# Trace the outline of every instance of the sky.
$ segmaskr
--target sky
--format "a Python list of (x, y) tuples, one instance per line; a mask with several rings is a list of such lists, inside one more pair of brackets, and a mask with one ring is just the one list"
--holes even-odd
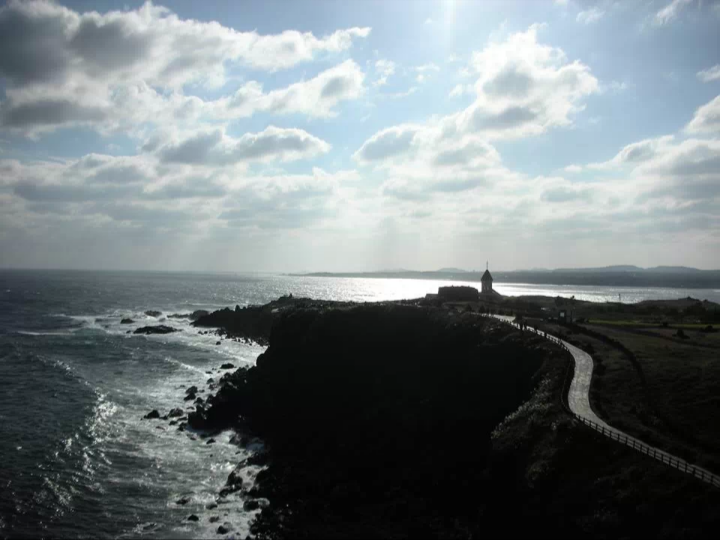
[(707, 0), (423, 1), (295, 1), (51, 2), (30, 0), (0, 4), (0, 267), (284, 272), (459, 268), (501, 270), (629, 264), (720, 268), (720, 2)]

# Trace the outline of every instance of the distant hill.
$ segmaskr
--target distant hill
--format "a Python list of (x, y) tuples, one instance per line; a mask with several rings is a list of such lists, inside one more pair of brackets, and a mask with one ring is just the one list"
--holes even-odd
[(562, 273), (569, 272), (573, 272), (577, 273), (581, 272), (594, 273), (621, 272), (641, 272), (645, 269), (634, 265), (613, 265), (613, 266), (590, 268), (559, 268), (552, 271)]
[(577, 273), (581, 272), (594, 273), (627, 272), (644, 272), (667, 273), (696, 273), (704, 271), (696, 268), (681, 266), (660, 266), (648, 268), (644, 268), (633, 265), (613, 265), (613, 266), (590, 268), (559, 268), (552, 271), (560, 273), (564, 272)]
[[(720, 288), (720, 270), (701, 270), (694, 268), (663, 266), (646, 269), (633, 265), (617, 265), (597, 268), (561, 268), (549, 271), (544, 269), (511, 271), (491, 270), (495, 283), (518, 283), (560, 285), (654, 287), (713, 289)], [(411, 279), (445, 280), (454, 278), (462, 281), (473, 282), (480, 281), (482, 272), (471, 272), (454, 268), (444, 268), (438, 271), (393, 271), (353, 273), (317, 273), (304, 275), (331, 277), (398, 278)]]
[(452, 267), (445, 267), (440, 269), (436, 272), (449, 273), (467, 273), (469, 272), (463, 269)]
[(701, 270), (696, 268), (681, 266), (659, 266), (655, 267), (646, 269), (647, 272), (678, 273), (693, 273), (704, 272)]

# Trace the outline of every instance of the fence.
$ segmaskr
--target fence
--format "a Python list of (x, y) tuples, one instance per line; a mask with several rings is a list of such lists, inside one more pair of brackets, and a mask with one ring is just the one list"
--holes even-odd
[[(570, 382), (568, 376), (570, 366), (568, 366), (565, 382), (563, 386), (563, 405), (570, 414), (585, 425), (607, 437), (655, 459), (680, 471), (695, 477), (716, 487), (720, 487), (720, 477), (705, 470), (648, 445), (617, 430), (593, 421), (576, 413), (571, 410), (566, 400), (566, 396), (569, 390)], [(527, 326), (528, 331), (532, 331), (558, 345), (575, 356), (572, 350), (563, 341), (556, 337)], [(523, 329), (519, 323), (505, 319), (500, 319), (519, 329)]]

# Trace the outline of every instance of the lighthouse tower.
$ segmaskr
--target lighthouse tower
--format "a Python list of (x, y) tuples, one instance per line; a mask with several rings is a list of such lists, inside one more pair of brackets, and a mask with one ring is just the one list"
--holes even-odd
[(493, 292), (492, 286), (493, 280), (492, 276), (489, 271), (488, 267), (488, 263), (486, 263), (486, 270), (481, 279), (482, 288), (481, 289), (481, 293), (486, 294), (492, 294)]

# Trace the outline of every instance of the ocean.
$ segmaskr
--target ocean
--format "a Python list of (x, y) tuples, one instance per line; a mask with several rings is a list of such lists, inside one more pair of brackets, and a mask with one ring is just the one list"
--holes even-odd
[[(170, 315), (267, 302), (285, 294), (337, 300), (372, 301), (419, 297), (451, 282), (399, 279), (339, 278), (227, 274), (0, 270), (0, 537), (143, 537), (154, 538), (215, 537), (218, 524), (230, 522), (233, 536), (246, 537), (254, 512), (244, 510), (241, 499), (232, 497), (212, 508), (230, 472), (253, 449), (244, 450), (231, 442), (231, 433), (224, 433), (210, 446), (191, 432), (179, 432), (165, 422), (142, 420), (142, 416), (154, 408), (163, 414), (175, 407), (183, 407), (184, 389), (194, 384), (204, 390), (208, 379), (222, 376), (221, 364), (229, 362), (236, 366), (252, 364), (264, 348), (225, 339), (217, 346), (217, 336), (199, 334), (186, 319), (166, 318)], [(720, 302), (719, 290), (641, 289), (618, 287), (573, 287), (495, 283), (495, 288), (504, 295), (536, 294), (570, 296), (586, 300), (634, 302), (645, 299), (692, 297)], [(135, 336), (132, 330), (148, 324), (166, 324), (182, 330), (171, 335)], [(244, 471), (249, 482), (258, 471), (252, 467)], [(191, 513), (200, 517), (196, 523), (186, 520)], [(175, 503), (184, 496), (190, 500), (184, 506)], [(149, 310), (161, 311), (159, 317), (145, 314)], [(128, 316), (133, 324), (120, 324)]]

